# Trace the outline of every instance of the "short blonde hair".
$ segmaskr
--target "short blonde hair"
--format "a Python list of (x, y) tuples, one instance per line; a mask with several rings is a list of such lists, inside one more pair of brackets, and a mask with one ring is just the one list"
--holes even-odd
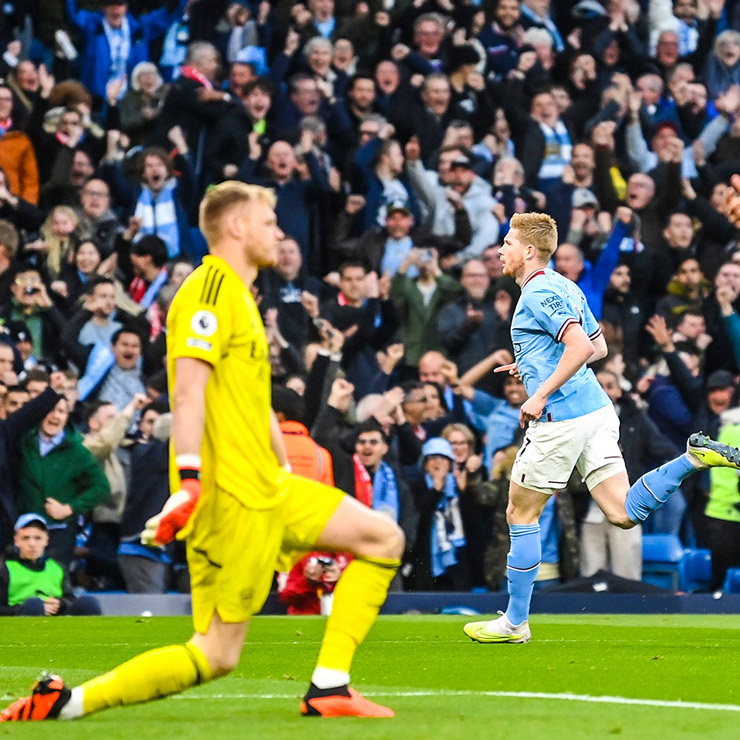
[(462, 423), (452, 423), (447, 425), (446, 425), (442, 431), (441, 436), (449, 441), (449, 436), (456, 432), (464, 436), (465, 440), (468, 444), (470, 449), (470, 453), (473, 454), (475, 450), (475, 436), (469, 427)]
[(210, 188), (201, 202), (199, 212), (199, 226), (206, 239), (209, 243), (218, 239), (221, 233), (221, 222), (224, 216), (236, 206), (254, 201), (260, 201), (275, 209), (276, 201), (275, 193), (271, 189), (234, 180), (228, 180)]
[(510, 222), (510, 227), (518, 231), (519, 240), (524, 243), (534, 245), (540, 260), (544, 263), (548, 262), (556, 250), (558, 241), (557, 225), (554, 219), (548, 214), (532, 212), (518, 213), (513, 215)]

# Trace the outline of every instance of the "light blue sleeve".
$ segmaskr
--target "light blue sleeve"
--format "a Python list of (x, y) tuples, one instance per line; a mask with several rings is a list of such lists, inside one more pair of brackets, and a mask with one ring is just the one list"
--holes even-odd
[(495, 411), (500, 401), (501, 400), (496, 398), (484, 391), (475, 388), (472, 403), (472, 407), (475, 412), (483, 416), (488, 416)]
[(500, 404), (505, 403), (502, 399), (498, 399), (483, 391), (476, 389), (471, 404), (474, 415), (472, 419), (476, 428), (483, 432), (487, 431), (488, 426), (487, 421), (489, 416), (496, 411)]
[(556, 292), (552, 287), (528, 290), (524, 297), (524, 304), (538, 326), (558, 342), (561, 341), (564, 331), (571, 323), (582, 323), (582, 310), (575, 309), (566, 293)]

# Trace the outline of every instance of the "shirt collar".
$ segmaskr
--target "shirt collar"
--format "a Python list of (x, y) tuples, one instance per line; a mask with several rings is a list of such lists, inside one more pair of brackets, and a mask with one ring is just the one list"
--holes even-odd
[(529, 275), (521, 285), (521, 290), (523, 290), (526, 285), (534, 278), (540, 275), (544, 275), (545, 273), (544, 267), (535, 271)]
[(62, 441), (64, 437), (65, 431), (64, 429), (57, 434), (50, 438), (46, 439), (43, 435), (41, 431), (39, 431), (39, 439), (41, 444), (50, 445), (54, 447), (58, 446)]

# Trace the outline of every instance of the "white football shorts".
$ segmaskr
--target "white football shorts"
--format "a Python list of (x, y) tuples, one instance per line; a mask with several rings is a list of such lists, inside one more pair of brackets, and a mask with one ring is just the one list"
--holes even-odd
[(522, 444), (515, 459), (511, 474), (511, 481), (521, 486), (548, 495), (565, 487), (575, 467), (590, 490), (603, 481), (616, 474), (626, 470), (619, 444), (619, 419), (613, 407), (609, 405), (583, 416), (568, 420), (550, 422), (530, 421)]

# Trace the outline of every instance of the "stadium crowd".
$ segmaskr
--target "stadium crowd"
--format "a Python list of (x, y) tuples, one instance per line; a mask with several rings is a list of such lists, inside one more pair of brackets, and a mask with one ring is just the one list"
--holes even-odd
[[(326, 480), (402, 524), (408, 547), (396, 588), (416, 590), (500, 589), (506, 572), (508, 475), (523, 434), (518, 409), (527, 397), (520, 379), (490, 372), (514, 359), (509, 330), (519, 288), (502, 273), (498, 250), (512, 214), (535, 209), (557, 218), (560, 243), (552, 267), (582, 287), (611, 351), (594, 369), (621, 417), (621, 440), (630, 480), (679, 453), (687, 435), (698, 429), (740, 445), (740, 233), (722, 213), (731, 175), (740, 171), (740, 2), (736, 0), (467, 0), (237, 0), (6, 0), (0, 20), (0, 539), (10, 547), (19, 515), (41, 514), (48, 530), (48, 552), (84, 588), (155, 592), (188, 587), (182, 549), (144, 547), (140, 532), (169, 496), (166, 315), (175, 293), (208, 249), (198, 227), (198, 201), (211, 184), (234, 178), (276, 190), (278, 223), (285, 234), (275, 267), (260, 273), (257, 296), (269, 340), (275, 403), (296, 471)], [(726, 568), (740, 566), (740, 493), (735, 472), (722, 470), (696, 476), (642, 527), (623, 532), (609, 524), (576, 476), (550, 501), (541, 520), (543, 547), (540, 587), (605, 570), (639, 581), (642, 530), (679, 535), (685, 544), (712, 550), (712, 590), (721, 588)], [(332, 589), (342, 568), (320, 554), (304, 558), (286, 580), (301, 605)]]

